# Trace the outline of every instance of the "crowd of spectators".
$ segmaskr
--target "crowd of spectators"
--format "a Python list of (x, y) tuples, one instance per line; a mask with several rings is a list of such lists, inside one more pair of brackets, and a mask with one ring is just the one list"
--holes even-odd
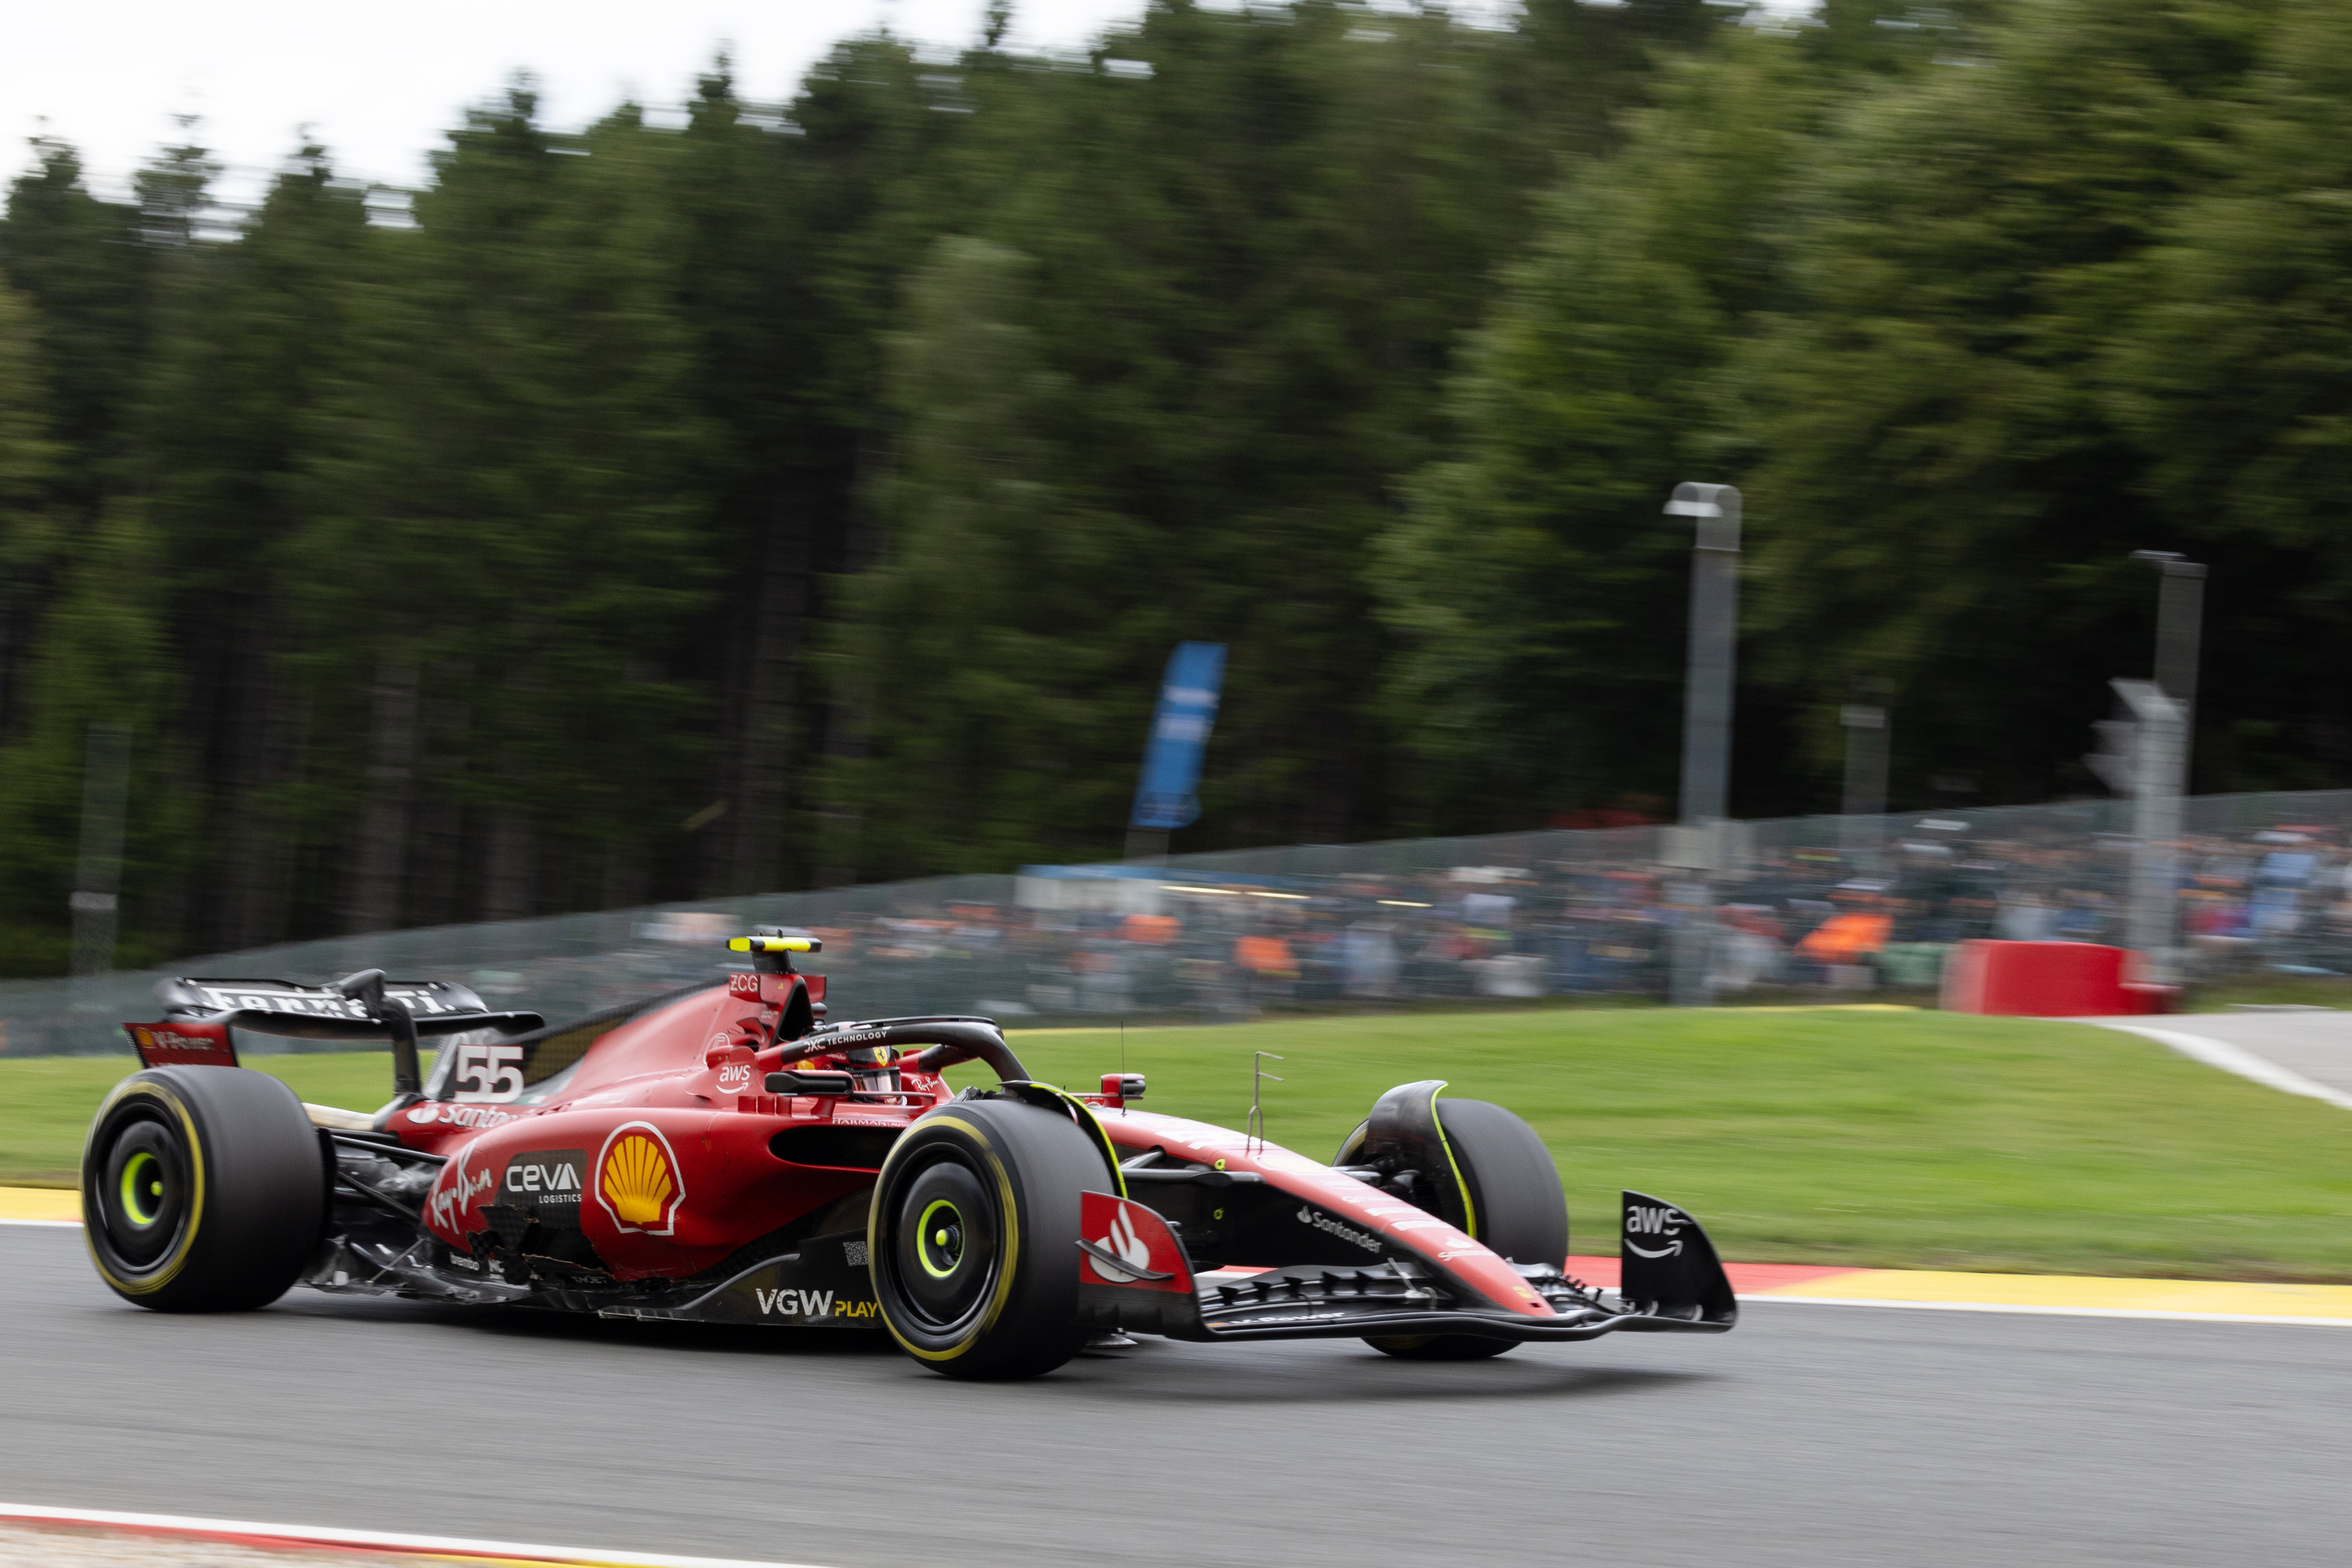
[[(1395, 1004), (1479, 997), (1688, 995), (1694, 973), (1712, 994), (1931, 994), (1953, 944), (1974, 938), (2128, 944), (2134, 840), (2110, 830), (2121, 814), (2091, 804), (1876, 822), (1866, 844), (1836, 817), (1735, 825), (1722, 865), (1703, 874), (1673, 861), (1688, 837), (1666, 827), (1553, 831), (1485, 839), (1293, 848), (1181, 858), (1163, 866), (1031, 867), (1017, 875), (740, 898), (690, 909), (637, 910), (339, 939), (187, 963), (173, 972), (276, 976), (315, 983), (366, 967), (467, 983), (498, 1005), (568, 1019), (711, 978), (729, 965), (720, 939), (755, 923), (782, 922), (822, 934), (825, 951), (806, 966), (829, 977), (836, 1018), (971, 1012), (1005, 1018), (1250, 1016), (1271, 1007)], [(2352, 975), (2352, 793), (2193, 801), (2195, 832), (2174, 847), (2181, 950), (2190, 982), (2243, 974)], [(0, 984), (0, 1050), (26, 1054), (121, 1049), (117, 1023), (152, 1007), (152, 974)]]
[[(1566, 858), (1319, 876), (1154, 872), (1137, 868), (1039, 868), (1006, 884), (1009, 899), (886, 914), (826, 931), (829, 965), (858, 1013), (935, 1009), (1008, 1016), (1097, 1014), (1247, 1015), (1276, 1005), (1366, 1001), (1584, 994), (1663, 995), (1694, 941), (1716, 994), (1779, 989), (1860, 992), (1934, 987), (1951, 945), (1971, 938), (2126, 943), (2132, 841), (2114, 835), (2008, 839), (1973, 837), (1965, 822), (1927, 818), (1878, 847), (1767, 847), (1708, 875), (1639, 858)], [(2263, 968), (2305, 974), (2352, 973), (2352, 850), (2335, 826), (2284, 826), (2194, 837), (2178, 847), (2179, 922), (2192, 979)]]

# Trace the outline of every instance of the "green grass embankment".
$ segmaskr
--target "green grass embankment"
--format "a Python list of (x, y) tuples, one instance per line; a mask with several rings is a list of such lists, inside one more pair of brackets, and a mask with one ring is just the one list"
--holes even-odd
[[(1251, 1052), (1280, 1052), (1265, 1100), (1272, 1140), (1326, 1159), (1383, 1089), (1418, 1078), (1448, 1079), (1450, 1094), (1508, 1104), (1546, 1138), (1564, 1174), (1579, 1249), (1609, 1250), (1619, 1184), (1683, 1203), (1704, 1220), (1728, 1258), (1911, 1267), (2352, 1281), (2352, 1113), (2274, 1092), (2194, 1063), (2137, 1037), (2079, 1025), (1871, 1009), (1641, 1010), (1290, 1019), (1233, 1027), (1129, 1030), (1125, 1067), (1150, 1075), (1149, 1108), (1239, 1127), (1248, 1109)], [(53, 1059), (0, 1062), (0, 1181), (68, 1177), (91, 1107), (129, 1062)], [(388, 1093), (388, 1058), (380, 1055), (254, 1058), (312, 1101), (372, 1109)], [(1122, 1064), (1116, 1029), (1015, 1034), (1014, 1047), (1038, 1076), (1082, 1088)]]
[[(89, 1121), (107, 1089), (139, 1066), (127, 1048), (121, 1057), (92, 1058), (55, 1057), (0, 1060), (0, 1184), (72, 1186)], [(373, 1110), (391, 1097), (391, 1057), (386, 1051), (243, 1057), (246, 1064), (282, 1079), (307, 1102)]]

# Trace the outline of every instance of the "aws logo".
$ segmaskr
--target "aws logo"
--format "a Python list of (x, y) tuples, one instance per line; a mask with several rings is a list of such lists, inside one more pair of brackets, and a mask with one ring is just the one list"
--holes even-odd
[[(1687, 1217), (1674, 1207), (1631, 1205), (1624, 1210), (1622, 1246), (1645, 1258), (1661, 1258), (1678, 1255), (1685, 1249), (1679, 1233)], [(1645, 1247), (1633, 1238), (1637, 1235), (1654, 1236), (1667, 1238), (1664, 1246), (1656, 1248)]]
[(639, 1121), (622, 1125), (609, 1135), (597, 1159), (596, 1194), (600, 1202), (621, 1232), (665, 1236), (674, 1235), (676, 1216), (686, 1194), (677, 1158), (659, 1129)]

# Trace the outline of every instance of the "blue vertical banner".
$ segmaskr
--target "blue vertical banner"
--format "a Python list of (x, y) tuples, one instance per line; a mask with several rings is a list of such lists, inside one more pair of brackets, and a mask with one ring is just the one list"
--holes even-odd
[(1220, 699), (1225, 645), (1187, 641), (1177, 646), (1166, 667), (1129, 823), (1131, 828), (1171, 830), (1187, 826), (1198, 817), (1197, 783)]

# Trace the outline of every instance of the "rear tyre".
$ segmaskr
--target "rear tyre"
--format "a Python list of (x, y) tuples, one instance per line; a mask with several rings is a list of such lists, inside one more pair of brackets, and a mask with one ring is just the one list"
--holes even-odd
[(1090, 1331), (1077, 1325), (1081, 1193), (1113, 1191), (1111, 1177), (1095, 1144), (1065, 1112), (1013, 1100), (957, 1101), (918, 1121), (894, 1144), (877, 1180), (867, 1231), (869, 1266), (884, 1324), (910, 1356), (945, 1375), (973, 1380), (1004, 1380), (1037, 1375), (1060, 1366), (1081, 1349)]
[(185, 1312), (248, 1310), (273, 1302), (292, 1285), (320, 1241), (325, 1214), (325, 1170), (319, 1137), (292, 1091), (273, 1077), (242, 1068), (166, 1067), (142, 1070), (117, 1085), (99, 1110), (84, 1148), (81, 1182), (86, 1243), (101, 1279), (122, 1298), (152, 1310)]
[[(1496, 1253), (1515, 1262), (1562, 1264), (1569, 1251), (1569, 1218), (1558, 1171), (1544, 1142), (1520, 1117), (1496, 1103), (1441, 1099), (1435, 1101), (1436, 1113), (1465, 1196), (1472, 1237)], [(1368, 1337), (1365, 1342), (1392, 1356), (1420, 1361), (1466, 1361), (1491, 1358), (1516, 1347), (1515, 1342), (1465, 1335)], [(1436, 1173), (1435, 1179), (1450, 1179), (1450, 1173)]]

